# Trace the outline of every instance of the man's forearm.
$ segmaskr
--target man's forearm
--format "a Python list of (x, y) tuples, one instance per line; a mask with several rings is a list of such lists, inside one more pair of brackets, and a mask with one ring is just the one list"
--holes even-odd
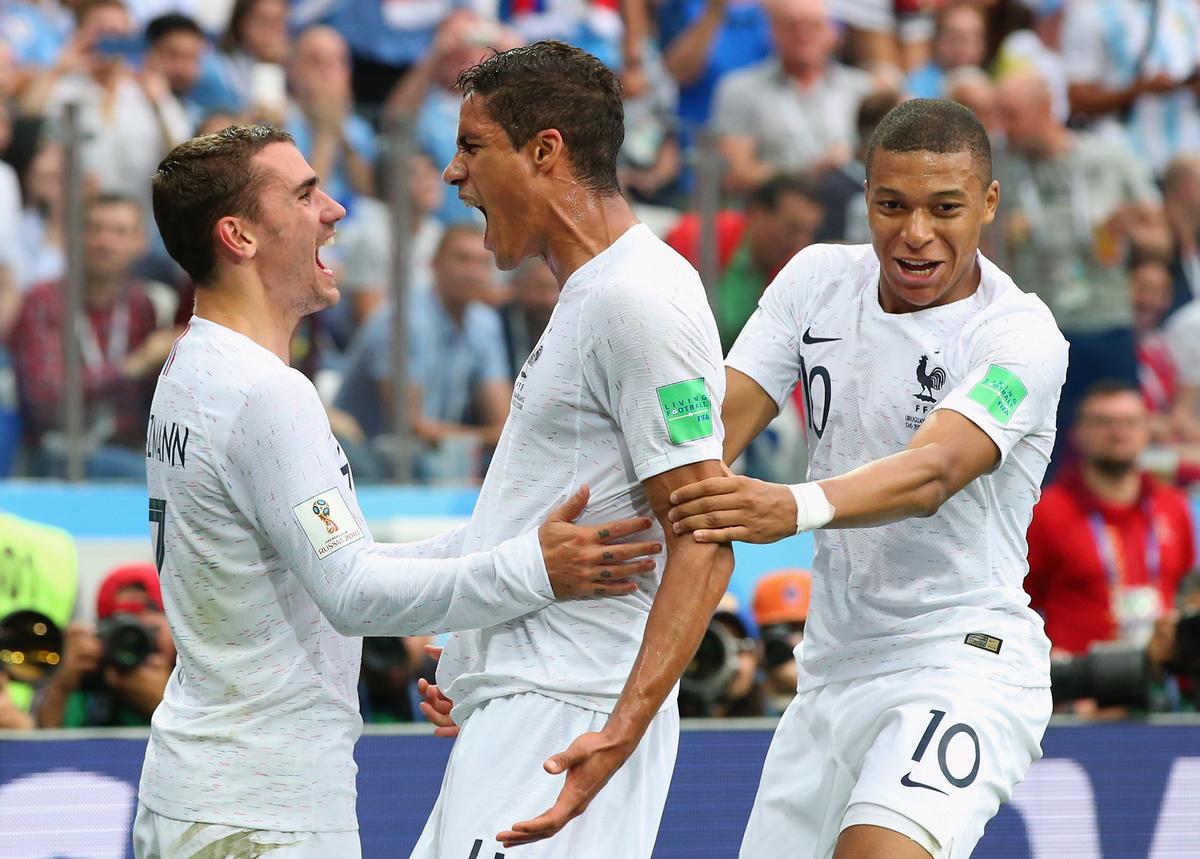
[(902, 451), (875, 461), (833, 478), (818, 482), (836, 513), (826, 528), (877, 526), (913, 517), (929, 516), (936, 512), (950, 494), (942, 457), (930, 447)]
[(666, 568), (645, 628), (642, 644), (619, 700), (607, 723), (606, 730), (625, 742), (632, 751), (695, 653), (715, 609), (727, 588), (734, 564), (732, 549), (727, 546), (705, 545), (681, 538), (670, 543)]

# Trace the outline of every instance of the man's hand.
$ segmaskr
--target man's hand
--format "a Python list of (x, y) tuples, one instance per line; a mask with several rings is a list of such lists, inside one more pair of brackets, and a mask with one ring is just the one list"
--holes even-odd
[(141, 664), (125, 672), (109, 665), (104, 672), (105, 681), (108, 687), (122, 699), (127, 706), (144, 716), (150, 716), (161, 702), (172, 668), (169, 660), (162, 653), (153, 653)]
[(539, 539), (548, 574), (556, 599), (591, 596), (619, 596), (634, 593), (638, 586), (627, 577), (650, 572), (655, 569), (655, 561), (645, 556), (657, 555), (663, 548), (658, 542), (613, 543), (615, 541), (650, 528), (652, 523), (648, 517), (624, 519), (596, 525), (578, 526), (571, 523), (582, 513), (589, 497), (588, 487), (584, 486), (561, 507), (547, 519), (539, 529)]
[[(423, 700), (418, 707), (428, 721), (435, 725), (435, 736), (450, 738), (458, 737), (459, 729), (450, 715), (454, 702), (444, 696), (437, 685), (431, 684), (421, 677), (418, 681), (418, 691)], [(427, 644), (424, 649), (427, 655), (435, 661), (440, 659), (443, 648)]]
[(637, 744), (618, 741), (603, 731), (581, 734), (565, 752), (554, 755), (544, 763), (544, 770), (552, 775), (566, 773), (566, 781), (554, 805), (535, 819), (514, 824), (511, 830), (499, 833), (496, 837), (506, 849), (552, 837), (571, 820), (584, 812), (592, 800), (635, 750)]
[(77, 689), (84, 676), (97, 670), (103, 661), (104, 653), (103, 643), (95, 634), (95, 629), (89, 624), (75, 621), (67, 627), (65, 636), (62, 663), (51, 676), (61, 685), (71, 690)]
[(672, 507), (668, 515), (676, 534), (691, 533), (697, 542), (730, 542), (771, 543), (796, 534), (797, 512), (796, 499), (787, 487), (742, 476), (726, 476), (707, 479), (675, 490), (670, 497)]

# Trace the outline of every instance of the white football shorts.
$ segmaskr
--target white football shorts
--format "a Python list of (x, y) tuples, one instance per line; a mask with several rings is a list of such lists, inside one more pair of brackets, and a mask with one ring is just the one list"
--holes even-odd
[(194, 857), (221, 859), (232, 857), (239, 859), (314, 859), (360, 859), (361, 851), (358, 830), (327, 832), (282, 832), (246, 829), (220, 824), (181, 821), (159, 815), (139, 803), (133, 829), (134, 856), (138, 859), (190, 859)]
[(446, 769), (439, 797), (410, 859), (650, 859), (667, 796), (678, 747), (679, 719), (676, 707), (665, 708), (654, 719), (635, 752), (588, 806), (587, 810), (550, 839), (506, 850), (494, 837), (517, 822), (533, 819), (555, 803), (566, 776), (546, 774), (542, 764), (554, 754), (565, 750), (580, 734), (603, 730), (608, 714), (578, 707), (535, 693), (525, 693), (491, 700), (472, 713), (461, 727)]
[(830, 859), (841, 831), (855, 824), (871, 824), (898, 831), (925, 847), (935, 859), (966, 859), (982, 836), (984, 828), (1041, 753), (1040, 743), (1052, 711), (1050, 689), (1007, 686), (952, 669), (919, 668), (826, 685), (797, 695), (780, 720), (765, 761), (761, 781), (741, 848), (740, 859)]

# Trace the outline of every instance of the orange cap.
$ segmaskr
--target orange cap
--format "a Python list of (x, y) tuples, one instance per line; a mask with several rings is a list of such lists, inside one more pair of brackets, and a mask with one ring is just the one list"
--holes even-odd
[(759, 627), (779, 623), (804, 621), (807, 617), (811, 595), (811, 575), (808, 571), (799, 569), (784, 569), (767, 575), (760, 579), (756, 586), (753, 601), (755, 620)]

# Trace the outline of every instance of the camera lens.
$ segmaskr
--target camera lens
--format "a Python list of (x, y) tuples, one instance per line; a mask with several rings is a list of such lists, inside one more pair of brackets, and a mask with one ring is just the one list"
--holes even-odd
[(0, 620), (0, 665), (14, 681), (25, 683), (36, 683), (47, 673), (57, 667), (62, 659), (63, 639), (61, 631), (50, 618), (39, 612), (28, 610), (12, 612)]
[(125, 614), (116, 614), (101, 622), (98, 631), (99, 636), (103, 642), (106, 660), (120, 670), (127, 671), (139, 666), (157, 649), (154, 634), (143, 625), (136, 616)]

